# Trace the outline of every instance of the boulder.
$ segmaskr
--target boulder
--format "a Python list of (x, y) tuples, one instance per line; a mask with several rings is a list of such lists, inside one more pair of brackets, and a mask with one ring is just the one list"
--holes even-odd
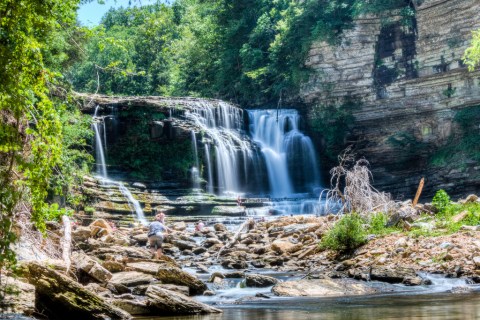
[(120, 284), (128, 287), (151, 283), (154, 279), (155, 278), (151, 275), (135, 271), (129, 271), (125, 272), (121, 272), (113, 274), (112, 279), (111, 277), (110, 282), (116, 284)]
[(147, 233), (143, 233), (139, 234), (132, 236), (132, 239), (138, 243), (140, 245), (145, 245), (148, 241), (148, 237)]
[(107, 256), (111, 255), (115, 255), (124, 256), (132, 258), (138, 258), (149, 259), (151, 258), (151, 254), (149, 250), (137, 247), (130, 247), (114, 245), (109, 247), (100, 247), (91, 252), (92, 254), (102, 259), (106, 259)]
[(1, 276), (2, 291), (5, 290), (5, 296), (3, 296), (3, 300), (1, 302), (1, 309), (2, 313), (9, 313), (22, 314), (28, 316), (32, 315), (35, 310), (35, 287), (32, 285), (11, 277)]
[(172, 315), (193, 314), (221, 313), (222, 311), (192, 299), (187, 296), (177, 292), (168, 290), (155, 285), (150, 285), (146, 292), (147, 300), (150, 307), (159, 315), (163, 315), (172, 314)]
[(148, 306), (146, 301), (142, 301), (125, 299), (113, 299), (111, 302), (113, 305), (129, 313), (129, 314), (138, 316), (141, 315), (151, 315), (152, 311), (150, 307)]
[(218, 232), (226, 232), (227, 230), (226, 226), (224, 224), (220, 223), (216, 223), (215, 225), (214, 223), (214, 227), (213, 225), (215, 231)]
[(196, 247), (196, 243), (194, 242), (179, 240), (172, 240), (171, 243), (177, 247), (182, 250), (191, 250), (195, 248)]
[[(370, 271), (370, 279), (394, 284), (395, 283), (400, 283), (407, 282), (411, 285), (418, 281), (413, 279), (420, 278), (416, 274), (415, 270), (407, 268), (403, 268), (399, 267), (395, 268), (373, 267)], [(421, 277), (420, 280), (421, 283)]]
[(102, 219), (98, 219), (96, 220), (90, 224), (90, 228), (93, 229), (93, 227), (98, 227), (104, 229), (105, 229), (107, 234), (111, 234), (113, 231), (112, 227), (110, 225), (106, 220)]
[(30, 262), (21, 265), (21, 273), (25, 276), (29, 283), (35, 286), (36, 294), (36, 310), (42, 310), (43, 315), (51, 319), (131, 319), (130, 315), (124, 311), (106, 302), (99, 296), (89, 291), (79, 284), (70, 278), (37, 262)]
[(306, 280), (289, 281), (278, 283), (272, 289), (273, 293), (278, 296), (335, 296), (358, 295), (371, 294), (376, 293), (376, 290), (362, 283), (348, 279), (318, 279)]
[(156, 275), (160, 267), (165, 265), (165, 263), (145, 262), (141, 261), (143, 262), (135, 262), (127, 263), (127, 267), (134, 271), (142, 272), (147, 274)]
[(88, 227), (80, 226), (73, 230), (71, 234), (72, 238), (73, 241), (78, 242), (85, 242), (91, 235), (91, 229)]
[(278, 279), (268, 276), (257, 274), (247, 274), (245, 278), (245, 283), (247, 287), (267, 287), (272, 286), (280, 282)]
[(72, 254), (72, 261), (74, 261), (76, 265), (77, 269), (81, 270), (86, 273), (99, 282), (104, 283), (108, 282), (112, 277), (112, 273), (102, 266), (96, 261), (81, 251), (77, 251)]
[(290, 240), (284, 239), (280, 239), (272, 242), (271, 247), (272, 250), (280, 254), (287, 253), (292, 253), (298, 251), (302, 248), (302, 244), (294, 244), (289, 241)]
[(161, 267), (158, 271), (156, 275), (157, 278), (164, 283), (169, 284), (173, 284), (185, 286), (190, 287), (190, 294), (201, 294), (207, 289), (207, 285), (194, 276), (185, 271), (181, 270), (180, 268), (174, 267)]
[(176, 222), (170, 227), (173, 229), (178, 231), (182, 231), (186, 230), (187, 226), (185, 222), (181, 221), (182, 222)]
[(120, 272), (125, 270), (125, 265), (122, 263), (117, 261), (111, 260), (107, 260), (102, 263), (102, 266), (106, 269), (111, 272)]

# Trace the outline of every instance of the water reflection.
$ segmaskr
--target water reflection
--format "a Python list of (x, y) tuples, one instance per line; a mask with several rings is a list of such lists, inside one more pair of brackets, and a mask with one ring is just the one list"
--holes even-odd
[(315, 299), (310, 298), (300, 299), (276, 299), (272, 301), (265, 300), (255, 303), (233, 306), (222, 306), (224, 313), (219, 315), (176, 317), (148, 318), (141, 319), (187, 320), (224, 320), (228, 319), (243, 320), (331, 320), (348, 319), (355, 320), (382, 319), (386, 320), (395, 319), (440, 319), (457, 320), (480, 319), (480, 294), (448, 294), (444, 293), (431, 295), (390, 295), (350, 298)]

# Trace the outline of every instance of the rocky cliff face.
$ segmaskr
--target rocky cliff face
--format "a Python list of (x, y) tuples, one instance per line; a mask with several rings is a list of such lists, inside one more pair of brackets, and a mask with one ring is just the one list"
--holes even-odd
[[(427, 179), (425, 195), (431, 195), (440, 187), (456, 195), (480, 191), (480, 165), (469, 155), (461, 157), (446, 156), (443, 164), (438, 158), (439, 152), (463, 152), (458, 147), (465, 138), (465, 132), (478, 136), (478, 125), (465, 129), (457, 120), (460, 111), (471, 111), (473, 107), (480, 104), (480, 71), (468, 72), (462, 61), (462, 56), (471, 39), (471, 31), (480, 28), (480, 2), (473, 0), (427, 0), (414, 2), (411, 8), (415, 15), (407, 17), (401, 15), (386, 17), (365, 16), (357, 20), (355, 27), (344, 34), (340, 44), (334, 47), (323, 42), (315, 43), (311, 48), (307, 63), (314, 71), (301, 93), (301, 98), (308, 104), (311, 116), (323, 106), (330, 105), (340, 106), (347, 101), (359, 101), (359, 107), (353, 110), (354, 120), (353, 125), (345, 129), (347, 134), (345, 141), (355, 144), (357, 153), (370, 160), (376, 185), (380, 188), (408, 198), (413, 196), (422, 175)], [(455, 148), (446, 148), (457, 143)]]

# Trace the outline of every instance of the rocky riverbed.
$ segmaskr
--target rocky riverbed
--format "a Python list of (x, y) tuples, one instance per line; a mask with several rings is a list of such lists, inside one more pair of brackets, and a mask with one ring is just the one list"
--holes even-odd
[[(288, 216), (265, 221), (250, 219), (234, 230), (220, 223), (208, 225), (200, 231), (194, 231), (193, 225), (180, 221), (168, 223), (174, 231), (168, 236), (164, 245), (165, 255), (159, 260), (153, 260), (151, 252), (146, 248), (148, 227), (139, 225), (130, 227), (116, 226), (103, 219), (98, 219), (85, 226), (76, 226), (72, 232), (74, 249), (71, 257), (72, 265), (68, 268), (62, 260), (32, 261), (20, 261), (18, 280), (7, 280), (20, 294), (7, 297), (6, 304), (10, 312), (54, 318), (128, 319), (134, 316), (157, 316), (185, 314), (217, 313), (222, 311), (211, 305), (217, 295), (234, 282), (238, 288), (267, 288), (249, 291), (237, 302), (267, 299), (276, 296), (292, 296), (327, 297), (374, 294), (393, 290), (389, 287), (371, 286), (372, 281), (407, 286), (427, 286), (432, 284), (430, 274), (441, 274), (445, 277), (463, 279), (465, 284), (480, 282), (480, 233), (475, 226), (466, 226), (454, 234), (439, 236), (414, 236), (406, 230), (379, 237), (370, 236), (368, 243), (348, 254), (319, 249), (319, 241), (340, 217), (334, 215), (320, 216)], [(429, 205), (420, 205), (409, 214), (409, 229), (423, 223), (417, 211), (427, 210)], [(49, 224), (51, 232), (61, 234), (63, 229), (59, 225)], [(468, 286), (460, 286), (453, 290), (460, 293), (472, 291)]]

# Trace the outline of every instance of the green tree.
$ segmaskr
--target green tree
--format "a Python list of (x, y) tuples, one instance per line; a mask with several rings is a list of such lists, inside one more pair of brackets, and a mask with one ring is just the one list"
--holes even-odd
[(472, 31), (472, 41), (470, 47), (467, 48), (463, 56), (464, 62), (468, 67), (469, 70), (472, 71), (480, 64), (480, 30), (475, 30), (477, 31)]
[(15, 262), (15, 256), (10, 244), (15, 241), (15, 235), (12, 228), (17, 214), (31, 214), (31, 219), (39, 230), (45, 230), (44, 218), (57, 208), (45, 202), (48, 194), (48, 184), (53, 172), (53, 167), (59, 162), (61, 155), (62, 128), (57, 108), (49, 97), (50, 89), (56, 85), (55, 75), (46, 68), (43, 54), (48, 48), (47, 41), (53, 32), (75, 26), (75, 14), (78, 0), (5, 0), (0, 3), (0, 71), (2, 75), (0, 79), (0, 183), (0, 256), (0, 270), (5, 267), (11, 267)]

